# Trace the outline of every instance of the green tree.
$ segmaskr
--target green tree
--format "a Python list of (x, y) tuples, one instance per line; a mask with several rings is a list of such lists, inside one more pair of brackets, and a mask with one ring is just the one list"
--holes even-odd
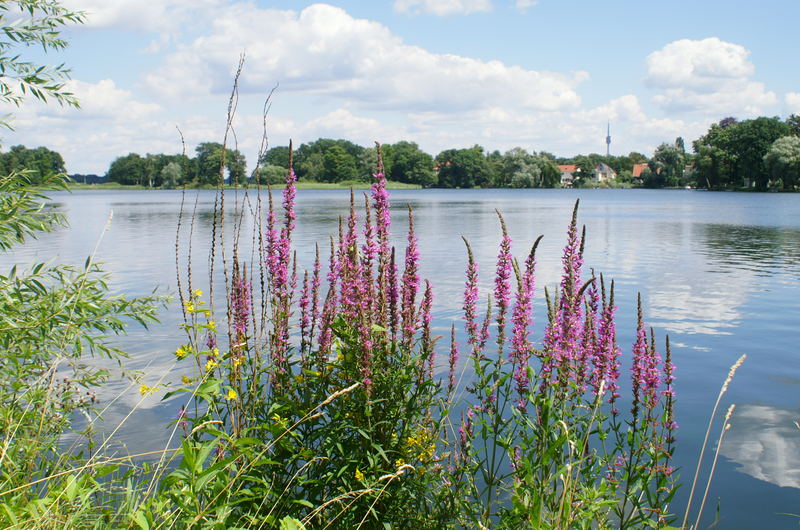
[(534, 156), (529, 153), (521, 147), (515, 147), (508, 151), (503, 156), (503, 174), (512, 188), (531, 188), (536, 187), (540, 184), (541, 176), (541, 171), (536, 161)]
[(448, 188), (469, 188), (486, 186), (490, 184), (490, 171), (481, 146), (476, 146), (466, 149), (452, 149), (441, 152), (436, 158), (435, 162), (438, 169), (438, 186)]
[(390, 180), (419, 185), (423, 187), (433, 187), (437, 181), (437, 177), (433, 168), (435, 164), (433, 157), (429, 154), (422, 151), (416, 143), (403, 141), (390, 145), (391, 165), (387, 173)]
[(289, 146), (278, 146), (270, 149), (264, 154), (261, 160), (261, 164), (264, 166), (270, 165), (274, 166), (278, 166), (288, 170), (289, 160)]
[(21, 145), (15, 145), (6, 153), (0, 153), (0, 167), (4, 173), (27, 171), (27, 177), (31, 183), (38, 184), (51, 175), (64, 174), (66, 170), (63, 158), (60, 154), (45, 147), (39, 147), (31, 149)]
[(787, 117), (786, 122), (789, 126), (792, 132), (796, 136), (800, 136), (800, 115), (795, 114), (791, 114), (791, 115)]
[(268, 184), (270, 185), (285, 184), (286, 180), (286, 175), (289, 169), (276, 165), (268, 165), (258, 168), (258, 178), (260, 183), (264, 185)]
[(222, 144), (214, 142), (205, 142), (198, 145), (195, 150), (196, 154), (196, 179), (199, 184), (212, 185), (218, 185), (220, 174), (220, 169), (227, 170), (229, 184), (246, 184), (246, 161), (244, 155), (237, 150), (225, 149), (224, 169), (223, 165), (223, 153)]
[(555, 188), (560, 186), (561, 173), (552, 157), (546, 156), (541, 153), (535, 158), (540, 170), (540, 187), (547, 188)]
[(165, 188), (176, 188), (181, 182), (183, 173), (180, 164), (174, 161), (172, 161), (163, 166), (160, 171), (161, 186)]
[(116, 159), (111, 163), (106, 175), (109, 181), (118, 183), (124, 185), (144, 185), (147, 176), (147, 172), (144, 159), (138, 153), (131, 153)]
[(643, 179), (645, 187), (677, 187), (682, 184), (685, 161), (682, 140), (671, 145), (666, 143), (663, 143), (657, 147), (649, 164), (651, 174), (649, 179)]
[(320, 180), (324, 182), (337, 182), (349, 180), (354, 180), (357, 176), (356, 162), (355, 158), (340, 145), (334, 144), (325, 150), (323, 157), (323, 171)]
[(776, 140), (764, 157), (764, 161), (773, 182), (781, 182), (783, 190), (793, 190), (800, 182), (800, 137), (796, 136), (785, 136)]
[(748, 181), (755, 184), (757, 189), (765, 190), (770, 177), (764, 162), (764, 157), (776, 139), (791, 134), (791, 127), (776, 117), (771, 118), (760, 117), (755, 119), (743, 121), (731, 128), (730, 150), (736, 154), (735, 175), (741, 183)]

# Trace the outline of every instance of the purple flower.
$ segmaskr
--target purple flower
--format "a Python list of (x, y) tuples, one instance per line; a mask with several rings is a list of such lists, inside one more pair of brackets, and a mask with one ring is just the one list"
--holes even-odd
[(449, 357), (448, 386), (448, 396), (452, 395), (452, 393), (455, 387), (455, 368), (459, 357), (458, 350), (458, 345), (455, 338), (455, 325), (451, 325), (451, 343)]
[(403, 343), (410, 347), (412, 338), (417, 326), (417, 317), (415, 309), (416, 297), (419, 286), (420, 280), (417, 267), (417, 263), (419, 259), (419, 253), (417, 245), (417, 239), (414, 233), (414, 227), (412, 210), (409, 205), (409, 229), (407, 239), (408, 242), (405, 254), (405, 266), (401, 283), (401, 304), (402, 332)]
[(478, 289), (477, 285), (478, 279), (478, 267), (473, 255), (472, 250), (467, 240), (462, 237), (466, 245), (468, 253), (468, 264), (466, 272), (466, 280), (463, 305), (465, 325), (468, 338), (468, 342), (472, 348), (474, 353), (478, 354), (480, 339), (478, 335), (477, 309)]
[(233, 286), (231, 294), (231, 307), (233, 314), (233, 330), (236, 335), (237, 342), (241, 342), (245, 339), (248, 326), (251, 308), (251, 285), (247, 278), (247, 269), (244, 265), (241, 272), (236, 271), (233, 280)]
[(512, 271), (511, 240), (508, 235), (505, 223), (501, 214), (497, 212), (502, 228), (502, 238), (496, 268), (494, 296), (498, 309), (496, 319), (498, 330), (497, 345), (498, 343), (498, 355), (502, 356), (503, 347), (505, 335), (505, 324), (506, 316), (510, 302), (510, 279)]
[(525, 270), (518, 278), (518, 286), (516, 296), (516, 302), (512, 316), (513, 329), (512, 334), (512, 349), (510, 355), (514, 371), (513, 376), (517, 385), (517, 391), (519, 396), (518, 407), (522, 409), (525, 405), (525, 396), (529, 388), (529, 380), (527, 371), (531, 350), (531, 346), (528, 340), (528, 328), (533, 323), (532, 312), (532, 303), (535, 285), (535, 251), (541, 239), (541, 235), (536, 241), (525, 263)]

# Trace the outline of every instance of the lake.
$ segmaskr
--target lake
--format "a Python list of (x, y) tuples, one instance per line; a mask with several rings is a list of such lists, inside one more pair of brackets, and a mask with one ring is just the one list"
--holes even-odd
[[(720, 408), (737, 404), (703, 518), (710, 525), (719, 498), (722, 528), (797, 528), (800, 518), (778, 514), (800, 512), (800, 432), (794, 423), (800, 416), (800, 194), (715, 193), (683, 190), (405, 190), (391, 192), (394, 240), (404, 249), (406, 204), (413, 207), (421, 254), (420, 271), (434, 285), (434, 328), (439, 335), (447, 335), (453, 321), (460, 327), (466, 253), (461, 235), (470, 240), (482, 272), (482, 295), (488, 293), (501, 230), (494, 209), (504, 214), (517, 256), (524, 256), (539, 233), (544, 235), (538, 254), (535, 341), (541, 341), (545, 313), (542, 286), (555, 286), (559, 279), (561, 251), (574, 200), (581, 198), (579, 221), (587, 227), (586, 265), (617, 281), (617, 325), (624, 366), (628, 366), (634, 337), (636, 293), (642, 292), (647, 323), (655, 328), (662, 352), (664, 334), (670, 334), (676, 371), (678, 446), (676, 458), (684, 484), (674, 508), (685, 502), (710, 411), (729, 368), (743, 352), (748, 355)], [(66, 213), (72, 228), (46, 234), (2, 257), (4, 266), (50, 260), (79, 264), (93, 251), (111, 211), (114, 217), (96, 252), (111, 274), (113, 290), (133, 295), (149, 294), (155, 286), (168, 293), (176, 291), (175, 240), (181, 191), (81, 191), (51, 194), (54, 202)], [(138, 405), (113, 438), (117, 451), (141, 452), (163, 448), (170, 431), (166, 423), (178, 415), (178, 401), (161, 402), (158, 396), (140, 397), (137, 387), (120, 378), (107, 385), (100, 394), (108, 432)], [(191, 369), (190, 362), (175, 366), (173, 352), (181, 344), (180, 309), (175, 300), (162, 312), (161, 323), (147, 331), (134, 327), (119, 343), (132, 354), (127, 368), (141, 370), (148, 385), (178, 380)], [(336, 234), (338, 216), (348, 213), (348, 191), (302, 190), (298, 192), (298, 226), (294, 241), (301, 265), (310, 266), (317, 241), (326, 260), (328, 237)], [(197, 212), (192, 241), (194, 287), (205, 289), (214, 191), (186, 192), (187, 207)], [(184, 268), (190, 224), (184, 219), (180, 260)], [(226, 193), (229, 211), (245, 194)], [(241, 245), (252, 240), (252, 226), (246, 223)], [(446, 355), (440, 355), (439, 373), (445, 373)], [(231, 212), (225, 220), (230, 228), (236, 216)]]

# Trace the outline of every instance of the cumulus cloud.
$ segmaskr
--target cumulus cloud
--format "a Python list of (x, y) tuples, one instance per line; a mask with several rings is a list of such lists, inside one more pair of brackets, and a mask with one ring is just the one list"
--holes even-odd
[(146, 32), (159, 32), (175, 30), (186, 18), (190, 11), (195, 19), (199, 13), (207, 12), (209, 8), (215, 7), (224, 4), (227, 0), (161, 0), (144, 3), (139, 0), (63, 0), (62, 4), (68, 9), (85, 12), (87, 16), (84, 27), (91, 28), (110, 28)]
[[(492, 10), (492, 5), (491, 0), (394, 0), (394, 10), (400, 13), (406, 13), (419, 14), (424, 13), (438, 16), (463, 15), (479, 12), (486, 12)], [(527, 0), (517, 0), (520, 1), (529, 1)]]
[(538, 4), (538, 0), (516, 0), (516, 9), (523, 14), (527, 12), (527, 9), (534, 6)]
[(647, 69), (646, 84), (661, 91), (652, 100), (666, 110), (675, 112), (698, 111), (714, 115), (733, 113), (759, 114), (778, 101), (774, 93), (766, 90), (764, 84), (750, 80), (756, 68), (749, 60), (750, 52), (742, 46), (712, 37), (701, 40), (682, 39), (668, 44), (661, 49), (650, 54), (646, 59)]
[(496, 61), (487, 61), (450, 54), (436, 54), (419, 47), (406, 44), (386, 27), (376, 22), (352, 17), (342, 9), (324, 4), (315, 4), (299, 12), (256, 8), (251, 4), (234, 4), (213, 21), (211, 32), (167, 57), (163, 65), (147, 78), (147, 83), (157, 94), (178, 98), (228, 92), (237, 55), (241, 50), (247, 53), (247, 63), (241, 82), (241, 92), (259, 92), (279, 81), (283, 91), (334, 97), (353, 102), (362, 107), (397, 110), (410, 109), (436, 109), (460, 111), (486, 107), (501, 101), (526, 109), (542, 109), (551, 110), (577, 107), (581, 102), (575, 88), (588, 77), (582, 72), (569, 74), (530, 70)]
[(800, 114), (800, 93), (790, 92), (785, 95), (785, 103), (788, 109), (789, 113)]

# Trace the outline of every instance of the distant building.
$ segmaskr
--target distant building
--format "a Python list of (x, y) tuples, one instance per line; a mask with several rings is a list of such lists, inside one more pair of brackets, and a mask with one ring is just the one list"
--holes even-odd
[(609, 166), (602, 162), (596, 165), (592, 175), (593, 180), (597, 183), (607, 182), (611, 180), (616, 179), (617, 173)]
[(573, 165), (559, 165), (557, 166), (561, 174), (560, 182), (562, 187), (571, 187), (574, 179), (573, 175), (578, 169), (577, 165), (571, 164)]
[(641, 182), (642, 178), (642, 172), (650, 166), (646, 163), (641, 163), (637, 164), (634, 164), (632, 170), (632, 178)]

